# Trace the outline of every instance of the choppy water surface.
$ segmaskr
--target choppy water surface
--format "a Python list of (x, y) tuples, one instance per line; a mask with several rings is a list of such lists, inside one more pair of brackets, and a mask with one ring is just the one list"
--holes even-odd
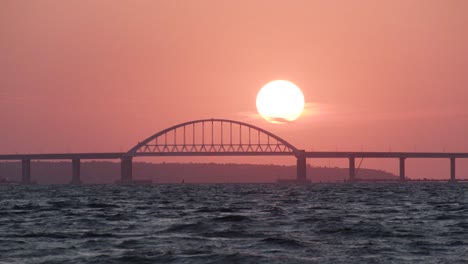
[(405, 184), (339, 184), (302, 186), (290, 185), (201, 185), (105, 186), (0, 186), (0, 263), (291, 263), (468, 263), (468, 184), (425, 183)]

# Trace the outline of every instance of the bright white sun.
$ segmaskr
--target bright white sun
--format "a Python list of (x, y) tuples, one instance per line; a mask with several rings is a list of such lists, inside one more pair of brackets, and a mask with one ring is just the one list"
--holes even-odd
[(261, 88), (256, 99), (256, 104), (259, 114), (268, 121), (274, 123), (284, 123), (296, 120), (301, 114), (304, 108), (304, 97), (300, 89), (294, 84), (285, 80), (276, 80), (270, 82)]

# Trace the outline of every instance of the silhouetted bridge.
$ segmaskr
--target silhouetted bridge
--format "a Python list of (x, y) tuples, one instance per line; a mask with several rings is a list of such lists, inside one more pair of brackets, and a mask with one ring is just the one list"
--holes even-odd
[(400, 169), (400, 180), (405, 182), (405, 160), (409, 158), (445, 158), (450, 160), (450, 181), (456, 181), (455, 170), (457, 158), (468, 158), (468, 153), (444, 153), (406, 152), (330, 152), (308, 151), (298, 149), (285, 140), (274, 134), (258, 127), (242, 122), (223, 119), (206, 119), (192, 121), (176, 125), (161, 131), (140, 142), (127, 152), (99, 153), (71, 153), (49, 154), (22, 154), (0, 155), (0, 160), (22, 160), (22, 183), (31, 183), (31, 160), (72, 160), (72, 183), (77, 184), (81, 183), (80, 176), (80, 162), (87, 159), (92, 160), (121, 159), (121, 183), (133, 183), (132, 162), (134, 157), (163, 156), (294, 156), (297, 161), (297, 183), (304, 183), (308, 181), (306, 175), (306, 158), (345, 158), (349, 160), (349, 182), (357, 181), (355, 163), (355, 158), (394, 158), (399, 159)]

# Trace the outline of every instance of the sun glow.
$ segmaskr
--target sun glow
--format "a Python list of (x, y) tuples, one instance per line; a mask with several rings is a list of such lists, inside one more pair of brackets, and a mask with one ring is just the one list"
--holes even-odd
[(259, 114), (266, 120), (273, 123), (278, 123), (280, 124), (296, 120), (301, 114), (304, 108), (304, 97), (300, 89), (294, 84), (285, 80), (275, 80), (262, 87), (257, 96), (256, 100), (256, 104)]

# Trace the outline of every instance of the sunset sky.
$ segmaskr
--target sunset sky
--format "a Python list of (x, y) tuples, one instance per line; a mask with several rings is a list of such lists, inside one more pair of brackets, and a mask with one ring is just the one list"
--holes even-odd
[[(312, 150), (468, 152), (468, 1), (461, 0), (379, 1), (370, 0), (348, 1), (209, 0), (103, 1), (42, 1), (1, 0), (0, 5), (0, 154), (17, 153), (95, 152), (127, 151), (139, 141), (167, 127), (190, 120), (209, 118), (226, 118), (250, 123), (273, 132), (299, 148)], [(268, 123), (257, 114), (255, 99), (262, 85), (277, 79), (289, 80), (301, 88), (306, 102), (306, 111), (294, 122), (281, 125)], [(449, 177), (449, 160), (408, 160), (408, 177)], [(294, 158), (246, 158), (220, 159), (221, 162), (232, 162), (294, 164)], [(398, 172), (398, 160), (365, 160), (363, 166)], [(346, 160), (307, 160), (312, 165), (348, 166)], [(457, 176), (468, 178), (468, 161), (457, 161)], [(195, 161), (210, 161), (214, 159), (199, 158)]]

